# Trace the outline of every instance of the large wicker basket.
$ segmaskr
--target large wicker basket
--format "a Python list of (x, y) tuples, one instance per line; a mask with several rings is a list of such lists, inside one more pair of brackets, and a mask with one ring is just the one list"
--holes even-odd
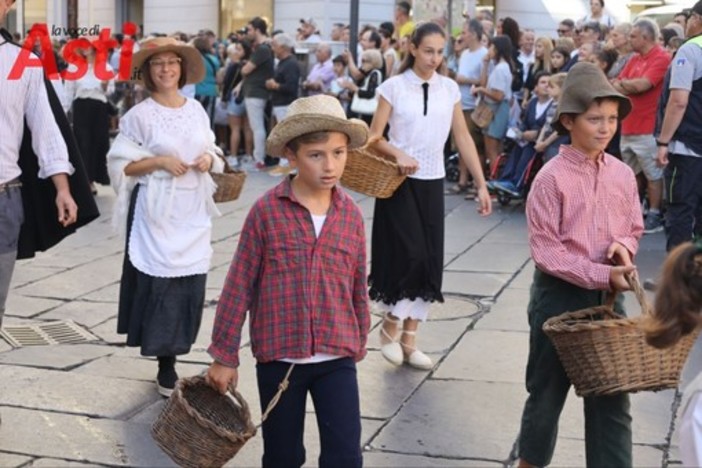
[(242, 396), (235, 390), (231, 390), (232, 397), (219, 394), (206, 383), (202, 376), (179, 380), (173, 393), (159, 416), (152, 426), (151, 433), (158, 446), (175, 462), (182, 467), (221, 467), (234, 456), (243, 447), (247, 440), (256, 434), (256, 429), (251, 420), (249, 408)]
[(232, 169), (226, 160), (227, 159), (222, 158), (224, 161), (224, 173), (211, 173), (212, 178), (217, 185), (217, 189), (213, 196), (215, 202), (219, 203), (232, 201), (238, 199), (242, 191), (244, 183), (246, 179), (246, 172)]
[(407, 177), (400, 174), (398, 165), (394, 157), (382, 153), (375, 148), (375, 144), (371, 143), (362, 148), (349, 151), (345, 168), (340, 181), (342, 185), (354, 191), (377, 198), (389, 198), (405, 179)]
[(650, 306), (637, 279), (628, 278), (641, 307), (643, 315), (626, 319), (612, 311), (612, 304), (565, 313), (547, 320), (542, 328), (552, 341), (568, 376), (575, 388), (576, 394), (582, 397), (608, 395), (625, 392), (654, 391), (678, 387), (681, 372), (691, 348), (699, 333), (699, 329), (682, 339), (672, 347), (665, 349), (657, 349), (647, 344), (641, 326), (644, 316), (650, 313)]

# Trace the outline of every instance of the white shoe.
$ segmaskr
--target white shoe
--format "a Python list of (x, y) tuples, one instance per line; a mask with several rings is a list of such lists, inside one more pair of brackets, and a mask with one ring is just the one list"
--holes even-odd
[[(401, 347), (410, 352), (408, 356), (403, 356), (403, 361), (412, 367), (423, 370), (431, 370), (433, 367), (433, 361), (425, 354), (414, 346), (411, 346), (404, 343), (400, 342)], [(416, 331), (407, 331), (403, 330), (402, 334), (412, 335), (416, 335)]]
[[(394, 339), (381, 325), (380, 331), (381, 339), (381, 344), (383, 337), (390, 341), (389, 342), (381, 346), (380, 350), (382, 355), (387, 361), (396, 366), (402, 366), (404, 358), (403, 354), (402, 347), (395, 337)], [(399, 319), (392, 319), (386, 316), (384, 319), (385, 320), (399, 324)]]

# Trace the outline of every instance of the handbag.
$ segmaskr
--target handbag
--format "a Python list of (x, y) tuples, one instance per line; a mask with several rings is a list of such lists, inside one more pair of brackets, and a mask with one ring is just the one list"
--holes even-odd
[(471, 119), (479, 128), (484, 129), (488, 127), (492, 121), (494, 116), (494, 112), (488, 103), (483, 100), (485, 99), (480, 99), (477, 104), (476, 107), (471, 114)]
[[(374, 93), (373, 98), (365, 98), (359, 97), (358, 91), (353, 97), (350, 108), (352, 112), (363, 115), (373, 115), (377, 109), (378, 101), (377, 93)], [(359, 90), (367, 91), (373, 73), (377, 75), (377, 83), (379, 84), (382, 78), (379, 70), (374, 70), (365, 78), (363, 85)]]

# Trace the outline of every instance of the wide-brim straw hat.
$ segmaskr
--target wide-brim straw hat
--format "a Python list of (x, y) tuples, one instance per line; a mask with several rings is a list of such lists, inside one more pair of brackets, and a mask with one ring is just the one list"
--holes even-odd
[(267, 140), (266, 147), (267, 153), (272, 156), (284, 156), (284, 149), (290, 141), (302, 135), (323, 131), (334, 131), (346, 134), (349, 138), (348, 149), (353, 149), (361, 147), (365, 144), (368, 138), (368, 126), (361, 119), (347, 119), (344, 111), (338, 99), (327, 95), (316, 95), (309, 97), (299, 98), (290, 104), (286, 117), (273, 128)]
[(193, 84), (201, 82), (205, 77), (205, 68), (203, 58), (199, 51), (193, 47), (171, 37), (158, 37), (145, 40), (139, 44), (140, 49), (132, 56), (132, 72), (131, 76), (133, 81), (142, 82), (144, 81), (138, 72), (144, 62), (154, 55), (166, 52), (174, 52), (186, 63), (184, 68), (187, 78), (186, 84)]
[(582, 114), (589, 108), (596, 99), (605, 98), (611, 98), (619, 101), (619, 121), (623, 120), (631, 111), (631, 102), (627, 97), (615, 90), (602, 70), (597, 66), (589, 62), (578, 62), (569, 70), (563, 86), (556, 113), (552, 122), (552, 127), (560, 134), (567, 134), (568, 130), (560, 123), (560, 115), (565, 114)]

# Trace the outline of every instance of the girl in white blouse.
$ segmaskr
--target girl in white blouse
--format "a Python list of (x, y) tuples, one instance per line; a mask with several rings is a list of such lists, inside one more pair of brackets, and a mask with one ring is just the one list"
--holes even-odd
[(417, 368), (428, 369), (433, 366), (432, 360), (416, 348), (415, 336), (419, 321), (426, 321), (430, 303), (436, 301), (443, 302), (441, 287), (443, 264), (444, 212), (443, 200), (444, 180), (443, 148), (449, 132), (453, 131), (456, 144), (478, 187), (479, 211), (483, 216), (491, 213), (491, 203), (476, 150), (462, 115), (460, 90), (454, 81), (436, 72), (442, 63), (445, 40), (444, 31), (435, 23), (425, 23), (415, 29), (410, 41), (409, 52), (397, 75), (387, 80), (378, 88), (379, 102), (371, 124), (371, 139), (379, 139), (389, 123), (389, 141), (380, 141), (378, 149), (396, 158), (401, 172), (408, 177), (390, 199), (376, 199), (372, 237), (372, 258), (369, 295), (385, 313), (381, 334), (381, 352), (386, 359), (397, 366), (406, 363)]
[(120, 131), (108, 155), (111, 179), (118, 195), (115, 217), (120, 224), (127, 218), (127, 240), (120, 291), (118, 322), (118, 332), (127, 334), (127, 346), (141, 346), (141, 355), (158, 357), (159, 369), (157, 380), (159, 393), (167, 397), (172, 391), (178, 378), (175, 368), (175, 355), (188, 353), (200, 327), (205, 297), (206, 278), (211, 258), (211, 217), (219, 214), (212, 197), (216, 187), (208, 171), (222, 171), (223, 162), (215, 153), (214, 137), (207, 114), (196, 100), (183, 97), (178, 91), (184, 84), (198, 82), (204, 75), (203, 62), (196, 50), (171, 38), (157, 38), (146, 42), (133, 58), (133, 67), (141, 73), (137, 77), (151, 92), (151, 97), (133, 107), (121, 118)]

